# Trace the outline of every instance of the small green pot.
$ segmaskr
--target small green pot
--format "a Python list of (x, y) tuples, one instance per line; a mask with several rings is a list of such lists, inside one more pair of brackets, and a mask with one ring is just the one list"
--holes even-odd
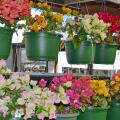
[(72, 42), (70, 41), (66, 41), (65, 43), (65, 47), (67, 60), (69, 64), (91, 64), (89, 63), (93, 62), (95, 51), (95, 45), (91, 46), (93, 45), (91, 43), (86, 41), (87, 42), (83, 42), (76, 48), (74, 48), (74, 46)]
[(96, 44), (95, 56), (94, 61), (95, 64), (113, 64), (115, 60), (117, 47), (116, 45), (104, 44)]
[(77, 115), (78, 117), (79, 113), (76, 113), (72, 114), (58, 114), (57, 116), (57, 120), (77, 120)]
[(42, 60), (48, 61), (49, 60), (57, 60), (58, 56), (59, 47), (61, 36), (61, 35), (53, 33), (47, 32), (28, 32), (24, 34), (26, 41), (26, 52), (28, 59), (37, 61)]
[(94, 108), (91, 107), (87, 108), (85, 112), (80, 112), (80, 115), (79, 115), (77, 120), (106, 120), (107, 112), (107, 107), (106, 109), (98, 107), (99, 108)]
[(9, 57), (11, 45), (13, 33), (13, 30), (9, 29), (7, 29), (0, 27), (0, 59), (7, 59)]
[(107, 120), (120, 120), (120, 103), (116, 103), (114, 102), (112, 103), (111, 104), (110, 109), (108, 111), (107, 116)]

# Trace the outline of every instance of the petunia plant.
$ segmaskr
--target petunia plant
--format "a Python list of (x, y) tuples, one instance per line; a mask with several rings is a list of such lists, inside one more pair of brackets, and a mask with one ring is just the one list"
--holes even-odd
[(29, 0), (1, 0), (0, 3), (0, 22), (4, 28), (10, 28), (14, 29), (19, 26), (16, 26), (18, 21), (22, 20), (25, 16), (26, 17), (30, 16), (31, 8), (29, 2)]
[(90, 98), (93, 94), (93, 92), (91, 88), (90, 87), (90, 78), (88, 76), (84, 76), (80, 78), (74, 78), (72, 74), (70, 73), (65, 73), (63, 76), (59, 77), (54, 77), (51, 84), (49, 85), (49, 89), (59, 94), (59, 95), (61, 99), (66, 98), (64, 99), (69, 100), (69, 103), (68, 104), (64, 104), (67, 102), (62, 102), (58, 104), (56, 104), (57, 108), (57, 113), (75, 113), (79, 111), (81, 109), (83, 112), (85, 109), (87, 104), (92, 104), (92, 100), (91, 102)]

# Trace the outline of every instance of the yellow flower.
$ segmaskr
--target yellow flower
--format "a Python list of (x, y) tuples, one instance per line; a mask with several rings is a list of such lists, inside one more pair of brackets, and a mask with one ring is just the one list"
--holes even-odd
[(115, 91), (113, 92), (117, 92), (115, 93), (119, 92), (119, 86), (115, 85), (117, 86), (114, 86), (113, 90)]
[(116, 81), (120, 82), (120, 77), (116, 76), (115, 78), (115, 82)]
[(62, 15), (59, 13), (57, 13), (53, 15), (53, 19), (57, 22), (62, 23), (63, 21)]
[(63, 13), (67, 14), (69, 17), (71, 15), (72, 11), (71, 9), (66, 7), (62, 7), (62, 9)]
[(46, 28), (46, 23), (43, 21), (42, 20), (41, 26), (42, 28)]
[(38, 23), (36, 22), (35, 21), (31, 27), (31, 31), (32, 30), (36, 32), (40, 31), (39, 30)]
[(42, 23), (40, 22), (45, 21), (45, 18), (43, 16), (39, 16), (37, 20), (38, 23)]
[(31, 7), (33, 6), (34, 2), (32, 1), (30, 1), (29, 4)]
[(37, 3), (37, 5), (38, 7), (43, 9), (50, 10), (51, 8), (51, 6), (46, 3)]
[(104, 95), (104, 90), (102, 89), (98, 89), (97, 92), (99, 95)]
[(111, 81), (110, 84), (112, 87), (115, 83), (115, 81)]

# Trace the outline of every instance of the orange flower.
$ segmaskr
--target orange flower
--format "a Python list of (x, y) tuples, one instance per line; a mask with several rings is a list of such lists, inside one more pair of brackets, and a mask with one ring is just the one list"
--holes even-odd
[(71, 15), (72, 11), (71, 9), (66, 7), (62, 7), (62, 9), (63, 13), (67, 14), (69, 17)]
[(46, 23), (43, 21), (42, 20), (41, 26), (42, 28), (46, 28)]
[(63, 21), (62, 15), (59, 13), (57, 13), (53, 15), (53, 19), (57, 22), (62, 23)]
[(32, 30), (36, 32), (40, 31), (39, 30), (38, 23), (36, 22), (35, 21), (31, 27), (31, 31)]

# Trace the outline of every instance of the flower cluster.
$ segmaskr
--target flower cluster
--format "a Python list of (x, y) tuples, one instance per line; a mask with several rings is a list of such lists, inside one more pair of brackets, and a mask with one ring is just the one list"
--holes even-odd
[(75, 47), (79, 45), (82, 41), (86, 41), (88, 37), (92, 39), (94, 42), (99, 43), (103, 42), (107, 37), (108, 27), (109, 29), (110, 24), (108, 23), (106, 23), (102, 20), (100, 20), (97, 14), (93, 14), (95, 15), (82, 15), (78, 17), (76, 17), (73, 19), (67, 19), (65, 28), (68, 34), (68, 39), (72, 41), (73, 41)]
[(110, 97), (109, 87), (107, 86), (107, 82), (103, 80), (91, 80), (91, 88), (92, 88), (94, 93), (92, 97), (92, 102), (93, 102), (92, 106), (97, 107), (107, 107), (109, 102), (111, 101), (111, 95)]
[(106, 23), (110, 23), (111, 25), (109, 29), (109, 32), (112, 34), (118, 32), (120, 33), (120, 17), (118, 16), (113, 15), (107, 12), (99, 12), (98, 15), (100, 19), (101, 19)]
[(26, 23), (27, 23), (26, 28), (27, 31), (33, 31), (37, 32), (40, 31), (55, 32), (56, 30), (60, 30), (62, 25), (63, 19), (62, 14), (58, 13), (53, 13), (51, 9), (51, 6), (46, 3), (39, 3), (39, 1), (36, 5), (38, 8), (42, 10), (40, 14), (35, 16), (36, 17), (31, 17), (27, 18)]
[(13, 24), (14, 24), (14, 22), (22, 17), (25, 17), (30, 16), (30, 9), (29, 0), (21, 0), (23, 1), (19, 0), (4, 0), (0, 1), (0, 21), (2, 22), (6, 21), (5, 23), (10, 26)]
[(113, 15), (107, 12), (100, 12), (98, 13), (99, 19), (100, 19), (104, 21), (106, 23), (110, 23), (111, 24), (108, 31), (107, 38), (106, 40), (110, 40), (108, 41), (113, 42), (120, 43), (120, 39), (117, 38), (120, 36), (118, 36), (120, 33), (120, 17), (118, 16)]
[[(26, 120), (29, 118), (36, 117), (40, 119), (44, 120), (45, 117), (50, 118), (48, 119), (56, 118), (56, 108), (55, 103), (61, 102), (59, 100), (59, 96), (55, 93), (49, 90), (48, 88), (42, 87), (41, 88), (36, 85), (38, 83), (35, 81), (30, 81), (30, 79), (28, 75), (25, 75), (21, 73), (16, 73), (6, 72), (6, 74), (3, 74), (1, 71), (0, 73), (0, 115), (7, 119), (6, 117), (8, 116), (10, 117), (11, 115), (11, 118), (16, 116), (16, 115), (20, 117), (24, 116), (24, 119)], [(5, 63), (3, 60), (0, 60), (0, 71), (6, 70), (9, 71), (6, 68)], [(9, 75), (8, 77), (8, 73), (10, 73)], [(7, 78), (6, 76), (7, 74)]]
[[(30, 89), (29, 82), (29, 76), (27, 75), (25, 75), (17, 73), (11, 73), (11, 71), (7, 68), (6, 68), (5, 64), (6, 63), (1, 60), (0, 63), (0, 71), (4, 71), (5, 72), (0, 72), (0, 114), (5, 117), (8, 115), (12, 115), (14, 116), (17, 109), (21, 108), (20, 107), (16, 105), (17, 101), (18, 97), (19, 99), (19, 94), (23, 91), (29, 89)], [(24, 111), (23, 108), (22, 110)]]
[(79, 110), (80, 109), (84, 110), (86, 106), (86, 104), (90, 104), (93, 102), (90, 99), (90, 98), (93, 94), (93, 92), (91, 88), (90, 87), (90, 78), (86, 76), (84, 76), (80, 78), (74, 78), (72, 74), (70, 73), (65, 73), (63, 76), (59, 77), (54, 77), (51, 84), (49, 86), (50, 90), (57, 92), (57, 93), (61, 93), (62, 95), (64, 92), (69, 100), (69, 104), (66, 105), (62, 104), (58, 104), (57, 107), (58, 112), (73, 113)]
[(103, 41), (104, 41), (107, 36), (107, 32), (109, 31), (107, 31), (110, 25), (109, 23), (106, 23), (102, 20), (100, 20), (97, 14), (93, 14), (95, 15), (84, 15), (81, 20), (81, 22), (85, 30), (85, 32), (93, 38), (95, 42), (99, 42), (99, 43)]
[(66, 7), (62, 7), (63, 14), (67, 14), (69, 17), (72, 13), (72, 10), (71, 9)]
[(118, 101), (120, 102), (120, 71), (119, 71), (113, 75), (112, 80), (110, 83), (110, 92), (113, 100)]
[[(56, 118), (56, 106), (54, 105), (57, 101), (56, 102), (57, 98), (57, 94), (53, 92), (52, 92), (47, 88), (41, 88), (35, 85), (32, 89), (24, 91), (21, 93), (21, 97), (19, 99), (18, 97), (17, 104), (20, 106), (25, 106), (25, 114), (24, 119), (30, 118), (32, 117), (36, 117), (41, 120), (44, 120), (45, 117), (51, 119)], [(20, 114), (24, 115), (24, 111), (21, 111), (21, 109), (19, 110)]]

